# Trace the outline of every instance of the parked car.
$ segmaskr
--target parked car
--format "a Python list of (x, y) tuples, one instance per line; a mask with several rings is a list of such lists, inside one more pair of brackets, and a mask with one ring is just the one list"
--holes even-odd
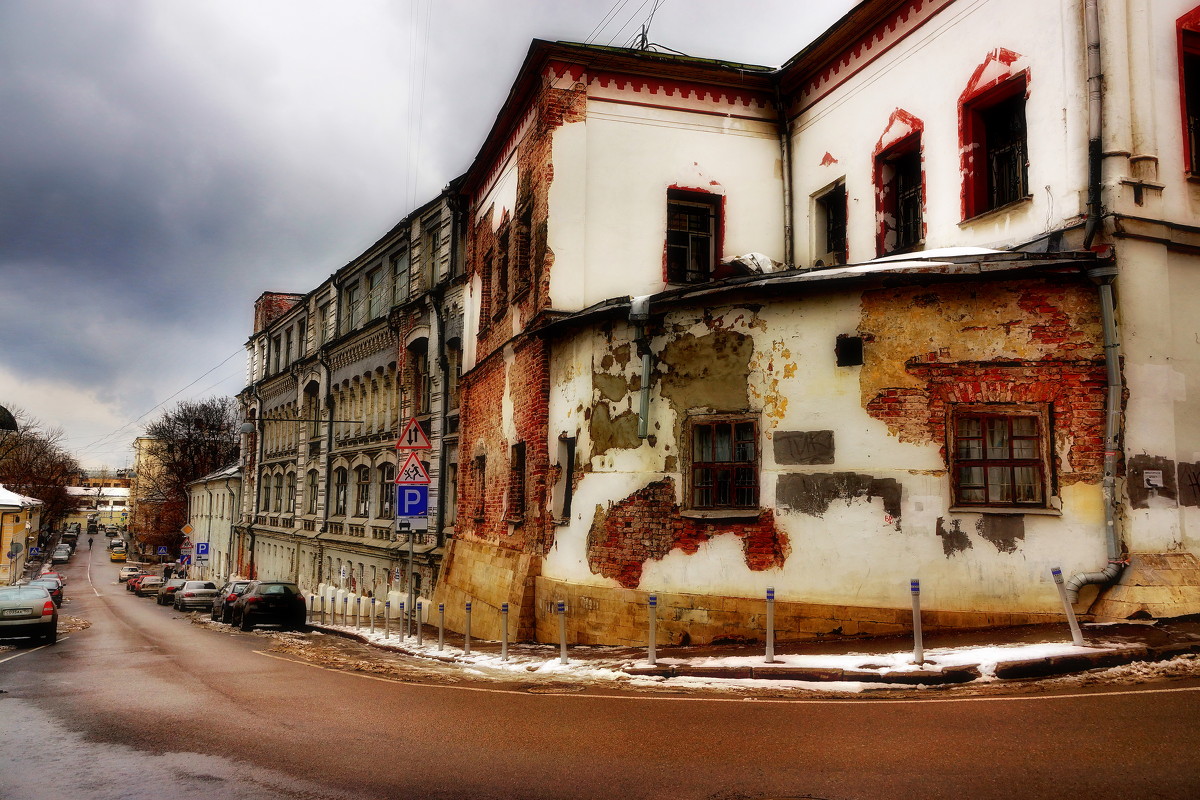
[(123, 583), (127, 581), (131, 578), (141, 574), (145, 574), (143, 569), (139, 566), (131, 565), (127, 565), (119, 569), (118, 576), (118, 581)]
[(69, 547), (65, 545), (59, 545), (52, 554), (51, 563), (56, 564), (67, 563), (72, 555)]
[(151, 576), (151, 573), (142, 570), (141, 574), (135, 575), (130, 578), (126, 581), (126, 590), (130, 592), (136, 592), (138, 589), (142, 580)]
[(56, 578), (43, 576), (30, 581), (25, 585), (36, 586), (40, 586), (46, 588), (57, 607), (61, 607), (64, 595), (63, 584)]
[(260, 624), (278, 624), (285, 628), (299, 629), (305, 627), (307, 610), (304, 598), (297, 584), (278, 581), (254, 581), (233, 603), (232, 615), (234, 624), (245, 632)]
[(156, 600), (157, 604), (162, 605), (173, 605), (174, 596), (176, 591), (186, 583), (186, 579), (171, 578), (173, 579), (166, 580), (158, 592)]
[(58, 610), (47, 589), (41, 586), (20, 585), (22, 586), (0, 586), (0, 638), (21, 637), (35, 637), (47, 644), (53, 644), (57, 638)]
[(37, 578), (54, 578), (60, 581), (65, 586), (67, 582), (66, 576), (62, 573), (51, 571), (43, 571)]
[(232, 605), (253, 581), (247, 580), (230, 580), (219, 591), (212, 608), (210, 619), (228, 624), (232, 622)]
[(136, 589), (134, 591), (137, 596), (142, 597), (157, 595), (164, 583), (163, 577), (154, 575), (148, 575), (142, 577), (138, 582)]
[(218, 590), (217, 584), (210, 581), (198, 581), (188, 580), (175, 593), (172, 605), (175, 609), (181, 611), (197, 609), (211, 609)]

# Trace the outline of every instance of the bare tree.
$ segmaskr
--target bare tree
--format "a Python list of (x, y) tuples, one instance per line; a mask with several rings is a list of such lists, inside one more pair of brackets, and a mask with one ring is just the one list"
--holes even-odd
[(187, 484), (237, 461), (240, 441), (238, 404), (233, 398), (219, 397), (196, 402), (183, 401), (146, 426), (146, 435), (150, 440), (148, 462), (140, 466), (137, 478), (137, 515), (134, 521), (134, 531), (146, 546), (164, 546), (176, 551), (182, 538), (181, 528), (187, 521)]
[(18, 432), (3, 432), (0, 442), (0, 483), (12, 490), (43, 501), (42, 522), (49, 526), (55, 526), (78, 506), (78, 499), (71, 496), (67, 490), (79, 473), (80, 467), (75, 458), (60, 445), (64, 434), (61, 429), (43, 429), (40, 422), (22, 410), (10, 408), (18, 423)]

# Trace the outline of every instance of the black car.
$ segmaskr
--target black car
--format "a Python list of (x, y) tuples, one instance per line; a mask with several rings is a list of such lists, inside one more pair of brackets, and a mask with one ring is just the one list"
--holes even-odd
[(304, 596), (296, 584), (282, 581), (253, 581), (233, 604), (232, 614), (234, 624), (245, 632), (260, 624), (277, 624), (286, 629), (301, 629), (305, 626), (307, 609)]
[(211, 612), (211, 620), (220, 621), (228, 624), (232, 622), (232, 611), (234, 602), (247, 588), (253, 582), (249, 580), (230, 580), (219, 591), (214, 601)]

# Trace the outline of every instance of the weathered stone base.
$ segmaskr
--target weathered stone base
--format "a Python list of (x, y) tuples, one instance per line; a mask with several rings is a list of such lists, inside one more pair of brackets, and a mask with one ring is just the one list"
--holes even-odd
[(452, 539), (448, 543), (441, 576), (435, 591), (429, 619), (436, 620), (437, 604), (444, 603), (447, 629), (459, 632), (465, 632), (465, 604), (468, 599), (472, 601), (471, 636), (496, 641), (501, 639), (502, 603), (509, 603), (509, 636), (512, 641), (528, 641), (533, 639), (533, 580), (540, 568), (540, 559), (532, 554), (503, 548), (478, 540)]
[(1113, 585), (1102, 591), (1090, 610), (1096, 621), (1112, 621), (1143, 618), (1168, 618), (1200, 614), (1200, 559), (1190, 553), (1169, 553), (1163, 554), (1131, 553), (1130, 562)]
[[(578, 585), (539, 577), (536, 581), (536, 637), (539, 642), (558, 642), (560, 628), (555, 606), (560, 599), (567, 603), (567, 644), (637, 646), (645, 645), (648, 637), (647, 591)], [(657, 638), (660, 645), (702, 644), (761, 641), (765, 638), (766, 606), (764, 598), (715, 597), (706, 595), (658, 593)], [(875, 608), (776, 601), (775, 608), (776, 641), (808, 640), (826, 636), (877, 636), (903, 634), (912, 630), (911, 608)], [(1058, 614), (945, 611), (923, 610), (922, 619), (924, 630), (980, 628), (1063, 622), (1064, 617)]]

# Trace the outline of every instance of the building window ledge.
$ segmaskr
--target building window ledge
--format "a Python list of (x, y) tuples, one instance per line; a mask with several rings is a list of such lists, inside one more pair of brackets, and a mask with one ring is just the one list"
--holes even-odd
[(685, 509), (680, 512), (680, 516), (693, 519), (740, 519), (757, 520), (762, 510), (747, 508), (745, 509)]
[(1039, 507), (1013, 507), (953, 506), (948, 509), (948, 513), (972, 513), (1002, 515), (1034, 515), (1062, 517), (1062, 512), (1060, 508), (1052, 507), (1047, 508)]
[(1024, 207), (1030, 207), (1032, 204), (1032, 195), (1027, 195), (1000, 206), (989, 209), (966, 219), (959, 223), (959, 228), (980, 222), (985, 222), (991, 219), (1004, 216)]

